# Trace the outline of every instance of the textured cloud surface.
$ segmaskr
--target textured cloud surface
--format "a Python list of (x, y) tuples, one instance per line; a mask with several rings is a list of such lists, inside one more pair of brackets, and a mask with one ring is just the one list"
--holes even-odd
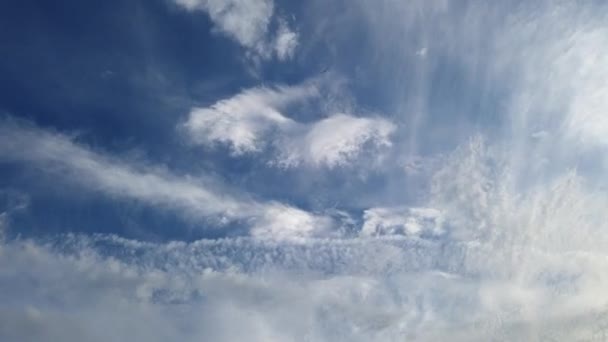
[[(121, 40), (117, 48), (100, 38), (99, 27), (116, 27), (114, 7), (108, 25), (66, 34), (72, 21), (38, 9), (35, 23), (65, 23), (51, 31), (37, 26), (24, 33), (0, 61), (10, 80), (0, 82), (0, 110), (6, 113), (0, 121), (0, 341), (606, 341), (608, 334), (608, 161), (607, 4), (557, 1), (481, 3), (473, 1), (314, 0), (300, 3), (266, 0), (171, 0), (160, 7), (141, 3), (132, 33), (137, 49), (132, 66)], [(85, 39), (110, 50), (107, 54), (69, 59)], [(117, 55), (123, 74), (88, 67)], [(24, 83), (15, 70), (35, 55)], [(56, 87), (36, 86), (40, 74), (59, 80)], [(132, 202), (143, 208), (139, 216), (126, 209), (112, 211), (107, 202), (122, 209)], [(86, 84), (98, 82), (103, 92), (83, 95)], [(51, 72), (65, 58), (74, 70)], [(123, 93), (144, 105), (118, 103)], [(124, 220), (98, 220), (103, 215), (125, 216)], [(255, 76), (242, 60), (257, 62)], [(149, 114), (162, 103), (162, 118)], [(122, 152), (127, 145), (145, 154)], [(69, 49), (48, 48), (46, 40)], [(134, 223), (145, 233), (128, 229)], [(157, 232), (147, 226), (164, 225)]]
[(366, 147), (375, 148), (391, 146), (390, 136), (395, 130), (395, 125), (384, 118), (365, 118), (339, 113), (332, 114), (328, 117), (307, 124), (294, 121), (280, 111), (305, 101), (319, 97), (319, 91), (315, 85), (301, 85), (292, 87), (280, 87), (275, 89), (257, 88), (247, 90), (231, 98), (220, 101), (207, 108), (194, 108), (183, 126), (190, 139), (197, 144), (212, 146), (218, 143), (228, 145), (232, 153), (237, 156), (246, 153), (257, 152), (270, 147), (276, 155), (273, 159), (273, 164), (288, 167), (304, 164), (314, 166), (326, 166), (330, 168), (351, 163)]
[[(408, 210), (370, 209), (365, 226), (399, 226), (400, 219), (406, 233), (383, 238), (315, 239), (282, 242), (271, 239), (237, 238), (180, 243), (154, 244), (122, 239), (112, 236), (63, 236), (47, 242), (21, 241), (4, 242), (0, 248), (2, 299), (5, 306), (0, 332), (4, 340), (34, 341), (46, 337), (64, 340), (118, 340), (126, 338), (159, 341), (170, 339), (197, 340), (212, 337), (220, 342), (246, 338), (255, 341), (282, 340), (340, 340), (375, 341), (400, 340), (405, 336), (420, 341), (453, 340), (533, 340), (551, 337), (567, 341), (602, 337), (608, 301), (604, 288), (608, 266), (602, 247), (606, 245), (606, 221), (599, 221), (607, 202), (605, 194), (589, 192), (574, 174), (519, 196), (495, 189), (505, 186), (503, 179), (470, 171), (492, 167), (494, 155), (481, 151), (477, 142), (457, 152), (448, 167), (454, 177), (445, 178), (438, 172), (435, 186), (461, 189), (462, 195), (451, 199), (442, 195), (431, 202), (441, 206), (451, 239), (438, 239), (436, 234), (417, 234), (411, 225), (435, 221), (425, 229), (437, 224), (438, 210), (416, 208)], [(577, 235), (570, 235), (571, 225), (577, 225)]]

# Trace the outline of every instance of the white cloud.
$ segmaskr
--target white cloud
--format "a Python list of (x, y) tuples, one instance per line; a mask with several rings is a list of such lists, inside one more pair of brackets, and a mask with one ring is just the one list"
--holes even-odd
[(270, 0), (173, 0), (180, 6), (190, 11), (200, 10), (207, 13), (219, 31), (231, 37), (248, 50), (256, 55), (266, 59), (276, 56), (281, 61), (292, 57), (297, 45), (298, 35), (288, 25), (285, 19), (278, 17), (278, 30), (273, 33), (268, 31), (274, 15), (274, 2)]
[(390, 135), (396, 130), (396, 126), (388, 120), (379, 117), (371, 118), (356, 117), (351, 115), (336, 113), (315, 122), (307, 123), (296, 122), (281, 112), (299, 102), (310, 101), (319, 97), (319, 91), (313, 83), (297, 86), (272, 88), (253, 88), (227, 99), (218, 102), (209, 107), (192, 109), (188, 119), (182, 126), (192, 142), (207, 146), (212, 146), (218, 143), (228, 145), (234, 155), (256, 152), (269, 148), (276, 155), (270, 163), (284, 167), (292, 167), (302, 164), (315, 167), (324, 166), (331, 168), (342, 166), (351, 163), (367, 149), (377, 151), (382, 148), (391, 146)]
[[(187, 175), (181, 176), (175, 175), (166, 170), (148, 165), (131, 163), (96, 152), (74, 143), (71, 139), (63, 135), (5, 121), (0, 124), (0, 160), (11, 162), (22, 162), (37, 166), (41, 172), (46, 172), (63, 181), (79, 184), (88, 189), (102, 192), (108, 195), (137, 200), (159, 207), (177, 211), (187, 217), (198, 220), (215, 219), (217, 224), (234, 221), (245, 222), (259, 232), (259, 225), (272, 226), (271, 231), (279, 237), (287, 237), (291, 235), (298, 237), (305, 236), (310, 232), (317, 232), (330, 227), (331, 220), (282, 204), (257, 201), (244, 194), (239, 194), (215, 181), (191, 177)], [(319, 222), (325, 222), (325, 226), (321, 227)]]
[(281, 113), (281, 109), (298, 102), (304, 101), (316, 95), (316, 90), (313, 86), (304, 85), (296, 87), (258, 88), (249, 89), (231, 98), (219, 101), (208, 108), (192, 108), (188, 120), (182, 125), (193, 142), (203, 145), (212, 145), (216, 143), (228, 144), (235, 155), (261, 150), (266, 143), (265, 138), (275, 130), (284, 130), (289, 127), (295, 125), (295, 122)]
[(373, 150), (391, 146), (390, 136), (397, 128), (390, 121), (380, 118), (361, 118), (339, 113), (308, 125), (303, 134), (286, 136), (280, 144), (280, 153), (276, 163), (285, 167), (291, 167), (302, 163), (315, 166), (326, 166), (330, 168), (343, 166), (352, 162), (369, 146)]
[(182, 6), (189, 10), (199, 10), (207, 12), (210, 17), (220, 30), (231, 36), (244, 46), (250, 48), (255, 48), (257, 44), (261, 43), (267, 33), (269, 23), (273, 14), (274, 5), (272, 0), (259, 0), (255, 1), (247, 0), (175, 0), (177, 4)]
[(278, 29), (275, 41), (275, 48), (277, 57), (281, 60), (284, 60), (292, 58), (294, 54), (298, 44), (298, 35), (295, 31), (290, 30), (285, 21), (281, 20), (279, 23), (279, 29)]
[(282, 239), (303, 238), (313, 236), (327, 236), (331, 234), (330, 229), (335, 223), (328, 217), (322, 217), (311, 215), (310, 213), (278, 203), (268, 206), (261, 221), (257, 222), (251, 232), (252, 236), (263, 238)]
[[(543, 130), (560, 137), (564, 144), (561, 149), (576, 145), (574, 153), (579, 153), (581, 147), (608, 146), (608, 120), (605, 114), (608, 110), (608, 85), (606, 81), (608, 72), (604, 66), (608, 63), (608, 30), (605, 24), (605, 18), (593, 10), (593, 6), (580, 6), (564, 3), (538, 15), (530, 21), (528, 12), (517, 13), (509, 22), (510, 26), (499, 35), (497, 41), (497, 63), (502, 77), (514, 84), (515, 95), (511, 105), (513, 129), (529, 135), (534, 131)], [(526, 51), (524, 54), (507, 53), (514, 50)]]
[(364, 221), (361, 231), (361, 236), (365, 236), (369, 237), (376, 236), (386, 236), (394, 235), (417, 236), (428, 234), (438, 236), (444, 232), (442, 215), (440, 211), (432, 208), (391, 208), (379, 207), (365, 210), (363, 217)]
[[(577, 141), (583, 145), (604, 144), (602, 110), (602, 58), (594, 55), (605, 38), (584, 26), (576, 35), (562, 35), (573, 39), (573, 51), (561, 53), (564, 43), (556, 43), (557, 51), (545, 50), (545, 38), (522, 44), (523, 33), (548, 33), (547, 26), (534, 22), (511, 36), (503, 54), (510, 66), (515, 54), (518, 62), (509, 73), (520, 80), (507, 86), (516, 88), (508, 121), (513, 132), (501, 143), (474, 138), (449, 156), (425, 164), (425, 160), (407, 160), (406, 168), (413, 173), (425, 173), (436, 168), (429, 193), (419, 199), (421, 207), (378, 207), (367, 210), (359, 239), (310, 239), (310, 235), (326, 235), (325, 219), (276, 202), (256, 202), (236, 195), (221, 197), (197, 179), (185, 179), (164, 171), (135, 165), (91, 151), (60, 135), (10, 126), (0, 129), (0, 150), (2, 159), (29, 162), (107, 193), (206, 215), (237, 211), (252, 214), (252, 238), (235, 238), (187, 243), (152, 244), (114, 238), (61, 236), (55, 244), (60, 251), (29, 241), (0, 242), (0, 341), (79, 341), (169, 340), (258, 341), (469, 341), (602, 340), (607, 333), (608, 283), (608, 197), (599, 180), (586, 177), (580, 171), (556, 169), (537, 178), (529, 172), (539, 161), (533, 146), (541, 140)], [(282, 113), (295, 99), (284, 90), (257, 88), (237, 100), (229, 99), (205, 109), (208, 123), (197, 110), (192, 138), (199, 144), (228, 144), (235, 154), (259, 151), (269, 146), (294, 163), (341, 165), (344, 156), (379, 138), (357, 117), (339, 114), (311, 123), (297, 123)], [(432, 20), (422, 26), (425, 34), (435, 39), (434, 27), (447, 31), (456, 27), (453, 43), (445, 46), (500, 64), (506, 60), (487, 57), (469, 45), (487, 33), (477, 23), (487, 17), (475, 7), (458, 14), (468, 25), (452, 25), (455, 21)], [(408, 10), (415, 5), (447, 13), (448, 2), (413, 1), (405, 12), (417, 20), (403, 20), (402, 13), (381, 5), (374, 22), (384, 26), (383, 13), (388, 12), (410, 28), (429, 18), (428, 11)], [(423, 60), (433, 60), (447, 39), (440, 39)], [(557, 128), (543, 126), (555, 118), (553, 109), (559, 111)], [(432, 239), (425, 239), (423, 232), (443, 231)], [(315, 145), (306, 140), (311, 135), (326, 144)], [(377, 40), (382, 44), (399, 46), (393, 39)], [(474, 26), (472, 38), (458, 36)], [(590, 70), (585, 69), (584, 56), (591, 55)], [(275, 237), (298, 237), (292, 241), (274, 241)], [(570, 27), (571, 22), (552, 19), (558, 25)], [(378, 63), (393, 70), (400, 64)], [(524, 24), (534, 13), (515, 21)], [(395, 33), (400, 42), (404, 30)], [(403, 87), (392, 90), (402, 96)], [(450, 19), (444, 14), (431, 19)], [(368, 137), (361, 146), (359, 136)], [(241, 106), (251, 100), (257, 105)]]
[[(297, 341), (303, 338), (318, 341), (402, 341), (404, 336), (423, 341), (450, 340), (454, 341), (489, 340), (536, 340), (549, 335), (564, 341), (591, 338), (602, 326), (608, 302), (604, 289), (608, 265), (603, 254), (572, 255), (530, 253), (522, 266), (528, 271), (531, 264), (538, 267), (531, 277), (520, 278), (517, 267), (513, 276), (497, 277), (490, 268), (504, 250), (444, 241), (424, 244), (405, 240), (358, 239), (348, 240), (309, 240), (292, 244), (242, 238), (186, 243), (153, 244), (101, 236), (93, 237), (63, 236), (51, 247), (30, 241), (13, 241), (0, 244), (0, 300), (4, 304), (0, 314), (0, 338), (4, 341), (34, 341), (46, 339), (66, 341), (178, 340), (195, 341), (210, 339), (217, 341)], [(559, 278), (560, 272), (576, 275)]]

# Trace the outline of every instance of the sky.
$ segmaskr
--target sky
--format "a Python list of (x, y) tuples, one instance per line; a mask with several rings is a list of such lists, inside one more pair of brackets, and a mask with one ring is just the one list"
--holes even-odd
[(52, 1), (0, 2), (0, 341), (16, 341), (603, 341), (608, 334), (608, 122), (608, 4), (602, 1), (352, 0), (164, 0)]

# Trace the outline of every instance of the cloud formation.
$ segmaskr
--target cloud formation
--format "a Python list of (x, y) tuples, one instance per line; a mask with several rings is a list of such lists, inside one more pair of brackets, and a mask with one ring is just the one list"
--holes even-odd
[[(513, 19), (523, 25), (512, 24), (499, 38), (498, 51), (498, 59), (501, 72), (512, 72), (516, 70), (518, 76), (509, 78), (517, 87), (516, 96), (511, 108), (518, 125), (514, 128), (528, 134), (535, 130), (542, 130), (560, 136), (561, 140), (578, 149), (608, 145), (608, 121), (605, 114), (608, 110), (606, 78), (608, 74), (602, 66), (608, 63), (606, 47), (608, 43), (608, 30), (604, 24), (606, 17), (602, 15), (596, 15), (591, 7), (581, 7), (565, 3), (555, 7), (553, 11), (540, 14), (534, 21), (522, 21), (523, 13)], [(505, 49), (522, 48), (528, 52), (524, 56), (506, 54)], [(537, 45), (533, 48), (529, 48), (532, 41)]]
[[(315, 239), (278, 243), (274, 240), (238, 238), (154, 244), (101, 235), (91, 237), (67, 235), (45, 244), (27, 239), (0, 243), (0, 299), (5, 305), (0, 313), (0, 338), (9, 341), (32, 341), (48, 338), (64, 340), (116, 341), (128, 339), (197, 341), (211, 337), (216, 341), (231, 341), (245, 338), (252, 341), (299, 340), (304, 336), (315, 341), (400, 341), (406, 336), (420, 341), (522, 340), (550, 337), (560, 340), (590, 339), (604, 334), (607, 299), (604, 289), (608, 267), (604, 251), (588, 249), (590, 241), (575, 244), (567, 253), (538, 239), (526, 240), (536, 248), (517, 249), (522, 241), (483, 239), (427, 240), (412, 237), (360, 238), (347, 240)], [(579, 197), (570, 186), (547, 202), (554, 204), (541, 213), (534, 209), (539, 223), (563, 212), (562, 206)], [(537, 234), (559, 222), (560, 216), (530, 233)], [(496, 222), (509, 230), (511, 221)], [(573, 216), (589, 212), (581, 206)], [(479, 225), (478, 219), (472, 218), (466, 225)], [(461, 178), (444, 182), (461, 184)], [(519, 259), (518, 251), (527, 253)]]
[[(364, 12), (362, 28), (373, 38), (369, 47), (356, 38), (356, 51), (371, 59), (366, 66), (355, 66), (365, 83), (371, 73), (382, 81), (371, 85), (407, 117), (397, 120), (345, 110), (329, 110), (305, 119), (291, 112), (326, 99), (314, 82), (294, 86), (254, 87), (205, 107), (193, 108), (180, 127), (193, 144), (209, 148), (225, 146), (234, 157), (257, 156), (265, 163), (286, 168), (313, 167), (323, 170), (365, 164), (367, 155), (379, 155), (387, 147), (398, 145), (399, 158), (385, 158), (384, 171), (395, 169), (396, 177), (419, 177), (425, 192), (408, 197), (412, 187), (389, 189), (394, 183), (373, 182), (344, 196), (358, 214), (349, 232), (341, 231), (334, 214), (309, 212), (284, 203), (250, 196), (202, 175), (194, 177), (145, 162), (135, 162), (95, 150), (66, 135), (8, 121), (0, 121), (0, 162), (21, 164), (104, 195), (133, 200), (219, 226), (231, 221), (247, 227), (247, 236), (226, 236), (213, 240), (150, 243), (107, 235), (61, 235), (42, 238), (5, 238), (1, 233), (11, 223), (9, 213), (0, 208), (0, 341), (68, 341), (240, 341), (583, 341), (604, 340), (608, 334), (608, 197), (606, 190), (605, 55), (605, 12), (593, 7), (548, 1), (507, 11), (513, 3), (454, 5), (447, 1), (410, 1), (346, 2), (347, 6)], [(273, 2), (177, 0), (185, 9), (206, 11), (219, 30), (233, 38), (254, 55), (291, 58), (299, 36), (279, 22), (273, 37), (268, 28), (274, 16)], [(452, 106), (461, 95), (480, 127), (458, 126), (466, 118)], [(371, 190), (383, 193), (370, 205), (362, 205), (356, 199)], [(347, 32), (348, 41), (353, 41), (353, 23), (340, 17), (333, 21)], [(351, 169), (335, 174), (348, 179)], [(488, 92), (500, 99), (483, 98)], [(312, 190), (302, 200), (315, 196)]]
[(219, 101), (208, 107), (192, 109), (186, 122), (181, 126), (193, 143), (211, 147), (217, 143), (227, 145), (235, 156), (247, 153), (260, 152), (269, 148), (274, 156), (270, 163), (283, 167), (294, 167), (302, 164), (307, 166), (332, 168), (346, 165), (354, 161), (367, 149), (374, 151), (391, 146), (390, 136), (396, 130), (396, 126), (388, 120), (380, 117), (358, 117), (341, 113), (334, 113), (327, 117), (308, 123), (297, 122), (282, 112), (297, 104), (318, 100), (319, 90), (313, 83), (289, 87), (285, 86), (273, 88), (261, 87), (249, 89), (230, 98)]
[(208, 146), (218, 143), (229, 145), (231, 152), (235, 155), (262, 150), (267, 143), (266, 138), (277, 130), (284, 130), (295, 126), (296, 122), (282, 114), (281, 110), (295, 103), (306, 101), (318, 94), (313, 86), (303, 85), (302, 86), (269, 88), (261, 87), (249, 89), (230, 98), (219, 101), (209, 107), (193, 108), (190, 112), (188, 119), (182, 126), (190, 138), (194, 143)]
[(324, 166), (331, 168), (347, 165), (355, 160), (369, 147), (374, 152), (391, 146), (390, 136), (396, 129), (394, 124), (384, 118), (362, 118), (340, 113), (337, 113), (306, 126), (301, 134), (287, 135), (281, 138), (279, 153), (276, 163), (283, 167), (293, 167), (300, 164), (316, 166)]
[[(242, 237), (186, 242), (148, 243), (105, 235), (87, 236), (65, 235), (49, 241), (13, 240), (0, 243), (0, 299), (6, 306), (0, 313), (0, 337), (4, 340), (34, 341), (44, 337), (68, 340), (178, 339), (192, 342), (210, 336), (219, 342), (245, 338), (253, 341), (313, 339), (319, 341), (398, 341), (407, 336), (420, 341), (451, 340), (531, 340), (549, 337), (560, 340), (592, 339), (603, 333), (608, 298), (604, 292), (608, 267), (604, 246), (608, 243), (606, 212), (608, 197), (600, 191), (592, 191), (574, 171), (522, 191), (513, 185), (507, 151), (476, 138), (456, 149), (433, 176), (433, 188), (425, 208), (373, 208), (366, 211), (360, 237), (351, 239), (311, 238), (308, 229), (317, 229), (321, 224), (279, 205), (267, 210), (267, 216), (297, 230), (290, 233), (271, 221), (260, 225), (253, 238)], [(16, 130), (31, 144), (15, 141), (32, 160), (66, 158), (60, 151), (70, 151), (79, 162), (65, 163), (95, 165), (100, 156), (82, 158), (82, 150), (55, 134), (40, 139), (41, 131)], [(302, 238), (276, 240), (277, 233)], [(106, 170), (118, 167), (104, 162)], [(63, 166), (66, 171), (77, 166)]]
[(325, 232), (331, 228), (332, 220), (277, 202), (256, 200), (246, 194), (236, 192), (216, 181), (183, 175), (178, 176), (162, 168), (149, 165), (133, 163), (96, 152), (75, 143), (68, 137), (31, 126), (4, 120), (0, 125), (0, 160), (7, 162), (16, 162), (39, 166), (39, 170), (46, 172), (66, 182), (72, 182), (91, 190), (98, 191), (107, 195), (136, 200), (161, 208), (178, 211), (187, 217), (197, 220), (211, 220), (218, 226), (230, 222), (239, 222), (252, 229), (254, 235), (274, 236), (278, 238), (287, 237), (302, 237), (308, 234)]
[(361, 231), (361, 236), (373, 237), (374, 236), (389, 236), (394, 235), (417, 236), (423, 235), (438, 236), (444, 233), (442, 213), (440, 211), (432, 208), (388, 208), (380, 207), (365, 210), (363, 215), (364, 221)]
[[(202, 11), (207, 13), (219, 31), (235, 40), (250, 52), (257, 56), (267, 59), (274, 57), (280, 60), (290, 59), (293, 55), (298, 44), (298, 34), (290, 28), (285, 18), (274, 15), (274, 0), (174, 0), (176, 4), (190, 11)], [(269, 32), (273, 17), (277, 18), (278, 27), (275, 32)]]

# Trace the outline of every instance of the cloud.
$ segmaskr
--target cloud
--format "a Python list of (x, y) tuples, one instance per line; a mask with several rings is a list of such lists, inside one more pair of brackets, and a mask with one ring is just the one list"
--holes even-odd
[(335, 225), (331, 218), (316, 216), (302, 210), (291, 207), (279, 203), (275, 203), (267, 207), (261, 221), (257, 222), (251, 232), (252, 236), (263, 238), (283, 239), (302, 238), (313, 236), (327, 236), (331, 233), (330, 228)]
[[(602, 328), (608, 302), (603, 285), (608, 267), (603, 253), (577, 254), (545, 254), (531, 251), (523, 264), (509, 269), (517, 274), (498, 276), (492, 272), (493, 263), (500, 260), (505, 249), (451, 241), (417, 241), (404, 238), (335, 240), (321, 239), (277, 243), (271, 240), (238, 238), (157, 244), (100, 235), (92, 237), (68, 235), (46, 244), (29, 240), (14, 240), (0, 244), (0, 299), (4, 305), (0, 313), (0, 339), (7, 341), (34, 341), (47, 338), (65, 341), (175, 340), (192, 341), (211, 338), (216, 342), (246, 339), (252, 341), (298, 341), (302, 336), (317, 341), (402, 341), (404, 336), (423, 341), (449, 340), (462, 341), (497, 339), (508, 340), (528, 340), (550, 335), (559, 340), (590, 338)], [(523, 279), (518, 276), (530, 271), (533, 264), (534, 272)]]
[(279, 23), (279, 28), (277, 32), (275, 43), (274, 42), (277, 57), (281, 60), (291, 59), (293, 56), (296, 48), (298, 44), (298, 34), (291, 30), (289, 28), (287, 24), (283, 19)]
[(430, 208), (388, 208), (380, 207), (378, 208), (372, 208), (365, 210), (363, 215), (364, 221), (361, 231), (361, 236), (365, 236), (369, 237), (376, 236), (388, 236), (395, 235), (416, 236), (425, 235), (438, 236), (444, 233), (443, 223), (443, 219), (440, 211)]
[(275, 130), (287, 129), (296, 124), (293, 120), (283, 115), (280, 111), (286, 107), (295, 103), (305, 101), (317, 95), (316, 88), (304, 84), (304, 86), (268, 88), (263, 87), (246, 90), (234, 97), (218, 101), (210, 107), (202, 108), (192, 108), (187, 121), (182, 126), (193, 142), (202, 145), (212, 145), (216, 143), (228, 144), (233, 154), (238, 155), (263, 149), (266, 142), (264, 139)]
[(228, 222), (239, 222), (248, 226), (255, 232), (273, 226), (266, 236), (272, 232), (279, 237), (304, 236), (309, 232), (319, 232), (329, 228), (332, 221), (296, 208), (270, 201), (258, 201), (245, 194), (236, 192), (211, 179), (204, 180), (186, 175), (176, 175), (162, 168), (144, 164), (132, 163), (97, 152), (75, 143), (69, 138), (58, 133), (48, 132), (30, 125), (18, 124), (4, 120), (0, 125), (0, 159), (6, 162), (24, 163), (39, 166), (38, 170), (49, 173), (61, 180), (81, 185), (88, 189), (116, 197), (137, 200), (164, 209), (176, 211), (186, 217), (198, 220), (210, 220), (219, 226)]
[(566, 259), (570, 253), (600, 253), (608, 242), (608, 225), (604, 208), (608, 203), (608, 198), (597, 185), (597, 181), (581, 174), (574, 169), (545, 176), (540, 181), (529, 177), (524, 184), (518, 173), (518, 159), (512, 159), (510, 145), (489, 145), (483, 139), (475, 138), (454, 151), (433, 177), (432, 187), (428, 205), (441, 210), (446, 230), (452, 239), (484, 245), (494, 250), (496, 259), (504, 258), (495, 271), (501, 272), (518, 266), (520, 274), (537, 272), (548, 265), (528, 263), (524, 261), (528, 254), (543, 253)]
[[(184, 341), (378, 341), (603, 340), (608, 333), (608, 255), (608, 197), (605, 191), (605, 171), (595, 177), (580, 160), (560, 156), (579, 153), (579, 147), (605, 146), (602, 93), (602, 46), (605, 30), (576, 6), (559, 7), (554, 11), (534, 3), (534, 12), (524, 5), (514, 13), (506, 10), (506, 25), (484, 6), (452, 6), (447, 2), (413, 1), (407, 4), (390, 1), (365, 6), (378, 29), (375, 43), (395, 50), (371, 49), (380, 60), (373, 61), (401, 83), (382, 84), (396, 103), (404, 97), (403, 76), (422, 65), (402, 62), (404, 48), (414, 57), (420, 46), (428, 46), (428, 53), (416, 63), (431, 63), (407, 77), (412, 96), (401, 101), (412, 105), (412, 143), (429, 134), (423, 122), (431, 118), (429, 90), (442, 85), (446, 78), (433, 80), (428, 70), (446, 70), (439, 60), (447, 61), (455, 70), (486, 84), (473, 89), (475, 109), (491, 83), (505, 85), (507, 108), (498, 121), (500, 134), (484, 126), (479, 134), (461, 133), (469, 138), (444, 158), (423, 155), (437, 146), (426, 146), (391, 166), (430, 178), (430, 189), (410, 202), (394, 206), (379, 203), (364, 211), (362, 225), (355, 238), (332, 238), (333, 218), (310, 213), (279, 202), (256, 200), (208, 180), (177, 175), (159, 167), (127, 161), (95, 151), (63, 135), (21, 125), (0, 124), (0, 160), (25, 164), (108, 195), (129, 198), (203, 219), (212, 216), (246, 223), (251, 236), (189, 242), (147, 243), (105, 235), (48, 237), (46, 241), (18, 240), (0, 241), (0, 341), (73, 341), (175, 340)], [(321, 92), (309, 86), (254, 88), (205, 108), (194, 108), (183, 127), (193, 143), (205, 146), (225, 145), (236, 155), (272, 152), (269, 161), (291, 167), (298, 165), (335, 167), (351, 163), (367, 150), (389, 145), (393, 124), (383, 119), (356, 116), (337, 111), (313, 122), (296, 121), (288, 114), (292, 105), (318, 100)], [(405, 48), (399, 43), (414, 35), (429, 41), (415, 41)], [(601, 150), (588, 165), (596, 167)], [(404, 186), (396, 190), (405, 194), (412, 189)]]
[[(40, 241), (16, 240), (0, 242), (0, 303), (0, 339), (10, 341), (32, 341), (48, 338), (63, 340), (117, 341), (128, 339), (193, 341), (210, 338), (217, 342), (245, 339), (253, 341), (313, 339), (319, 341), (401, 341), (405, 337), (421, 341), (452, 340), (531, 340), (549, 337), (560, 340), (590, 339), (604, 331), (608, 300), (605, 292), (608, 270), (605, 247), (608, 242), (605, 193), (591, 190), (577, 173), (569, 173), (523, 190), (512, 185), (507, 149), (476, 138), (453, 151), (433, 177), (433, 188), (425, 207), (372, 208), (365, 212), (360, 237), (348, 239), (310, 238), (323, 223), (279, 203), (264, 204), (268, 220), (253, 230), (253, 236), (186, 242), (149, 243), (106, 235), (85, 236), (68, 234)], [(96, 164), (100, 156), (82, 158), (83, 149), (61, 135), (13, 126), (2, 131), (13, 148), (33, 160), (66, 158), (65, 150), (82, 164), (101, 165), (103, 169), (131, 169), (117, 162)], [(17, 137), (22, 136), (31, 145), (24, 145)], [(282, 234), (299, 239), (280, 239)], [(281, 230), (283, 224), (296, 231)]]
[(335, 113), (325, 118), (309, 123), (297, 122), (282, 113), (295, 104), (310, 102), (319, 98), (319, 90), (313, 83), (289, 87), (285, 86), (273, 88), (261, 87), (249, 89), (230, 98), (219, 101), (209, 107), (192, 109), (188, 119), (181, 126), (193, 143), (211, 147), (216, 144), (228, 145), (232, 153), (236, 156), (270, 149), (275, 156), (270, 163), (283, 167), (294, 167), (302, 164), (315, 167), (325, 166), (331, 168), (347, 165), (351, 163), (367, 149), (376, 151), (382, 148), (391, 146), (390, 135), (396, 130), (396, 126), (388, 120), (379, 117), (367, 118), (340, 113)]
[(279, 154), (276, 163), (284, 167), (293, 167), (301, 163), (314, 166), (324, 166), (332, 168), (346, 165), (353, 162), (368, 146), (372, 150), (378, 150), (382, 148), (391, 146), (390, 136), (396, 129), (394, 124), (384, 118), (362, 118), (340, 113), (337, 113), (308, 125), (301, 135), (294, 135), (283, 138)]
[[(526, 20), (527, 14), (522, 13), (512, 19), (519, 23), (510, 26), (500, 38), (498, 51), (503, 72), (516, 72), (517, 77), (507, 78), (516, 85), (517, 91), (512, 110), (517, 124), (514, 128), (525, 133), (535, 130), (543, 130), (560, 136), (567, 145), (576, 146), (574, 153), (579, 153), (580, 148), (604, 147), (608, 145), (608, 121), (605, 114), (608, 110), (608, 102), (606, 98), (608, 87), (606, 80), (608, 73), (603, 67), (608, 61), (608, 30), (604, 24), (606, 18), (597, 15), (592, 5), (580, 7), (569, 4), (560, 4), (551, 11), (540, 14), (533, 20)], [(524, 48), (527, 52), (525, 56), (504, 53), (505, 49)]]
[[(584, 153), (586, 158), (591, 158), (608, 145), (607, 97), (606, 74), (608, 29), (604, 23), (605, 4), (576, 5), (564, 2), (558, 4), (548, 1), (520, 6), (510, 1), (494, 4), (453, 6), (447, 1), (411, 1), (407, 3), (380, 0), (380, 5), (359, 0), (356, 6), (340, 6), (339, 21), (330, 17), (339, 15), (320, 6), (315, 13), (318, 22), (325, 23), (321, 39), (330, 43), (351, 40), (354, 26), (370, 35), (351, 44), (343, 43), (337, 51), (336, 64), (346, 60), (357, 66), (352, 72), (360, 78), (362, 84), (380, 93), (384, 112), (399, 113), (398, 120), (402, 128), (394, 139), (394, 147), (409, 155), (425, 155), (429, 150), (445, 152), (481, 131), (489, 139), (510, 140), (520, 157), (532, 152), (551, 159), (552, 164), (570, 164)], [(547, 132), (550, 137), (544, 143), (525, 141), (538, 131)], [(354, 56), (351, 51), (362, 51)]]
[[(274, 56), (280, 60), (290, 59), (293, 55), (298, 43), (298, 34), (289, 27), (286, 20), (279, 16), (274, 16), (274, 2), (270, 0), (174, 0), (175, 3), (189, 11), (203, 11), (207, 13), (219, 31), (235, 40), (249, 51), (257, 56), (268, 59)], [(270, 33), (270, 27), (273, 17), (277, 17), (278, 28), (275, 33)]]

